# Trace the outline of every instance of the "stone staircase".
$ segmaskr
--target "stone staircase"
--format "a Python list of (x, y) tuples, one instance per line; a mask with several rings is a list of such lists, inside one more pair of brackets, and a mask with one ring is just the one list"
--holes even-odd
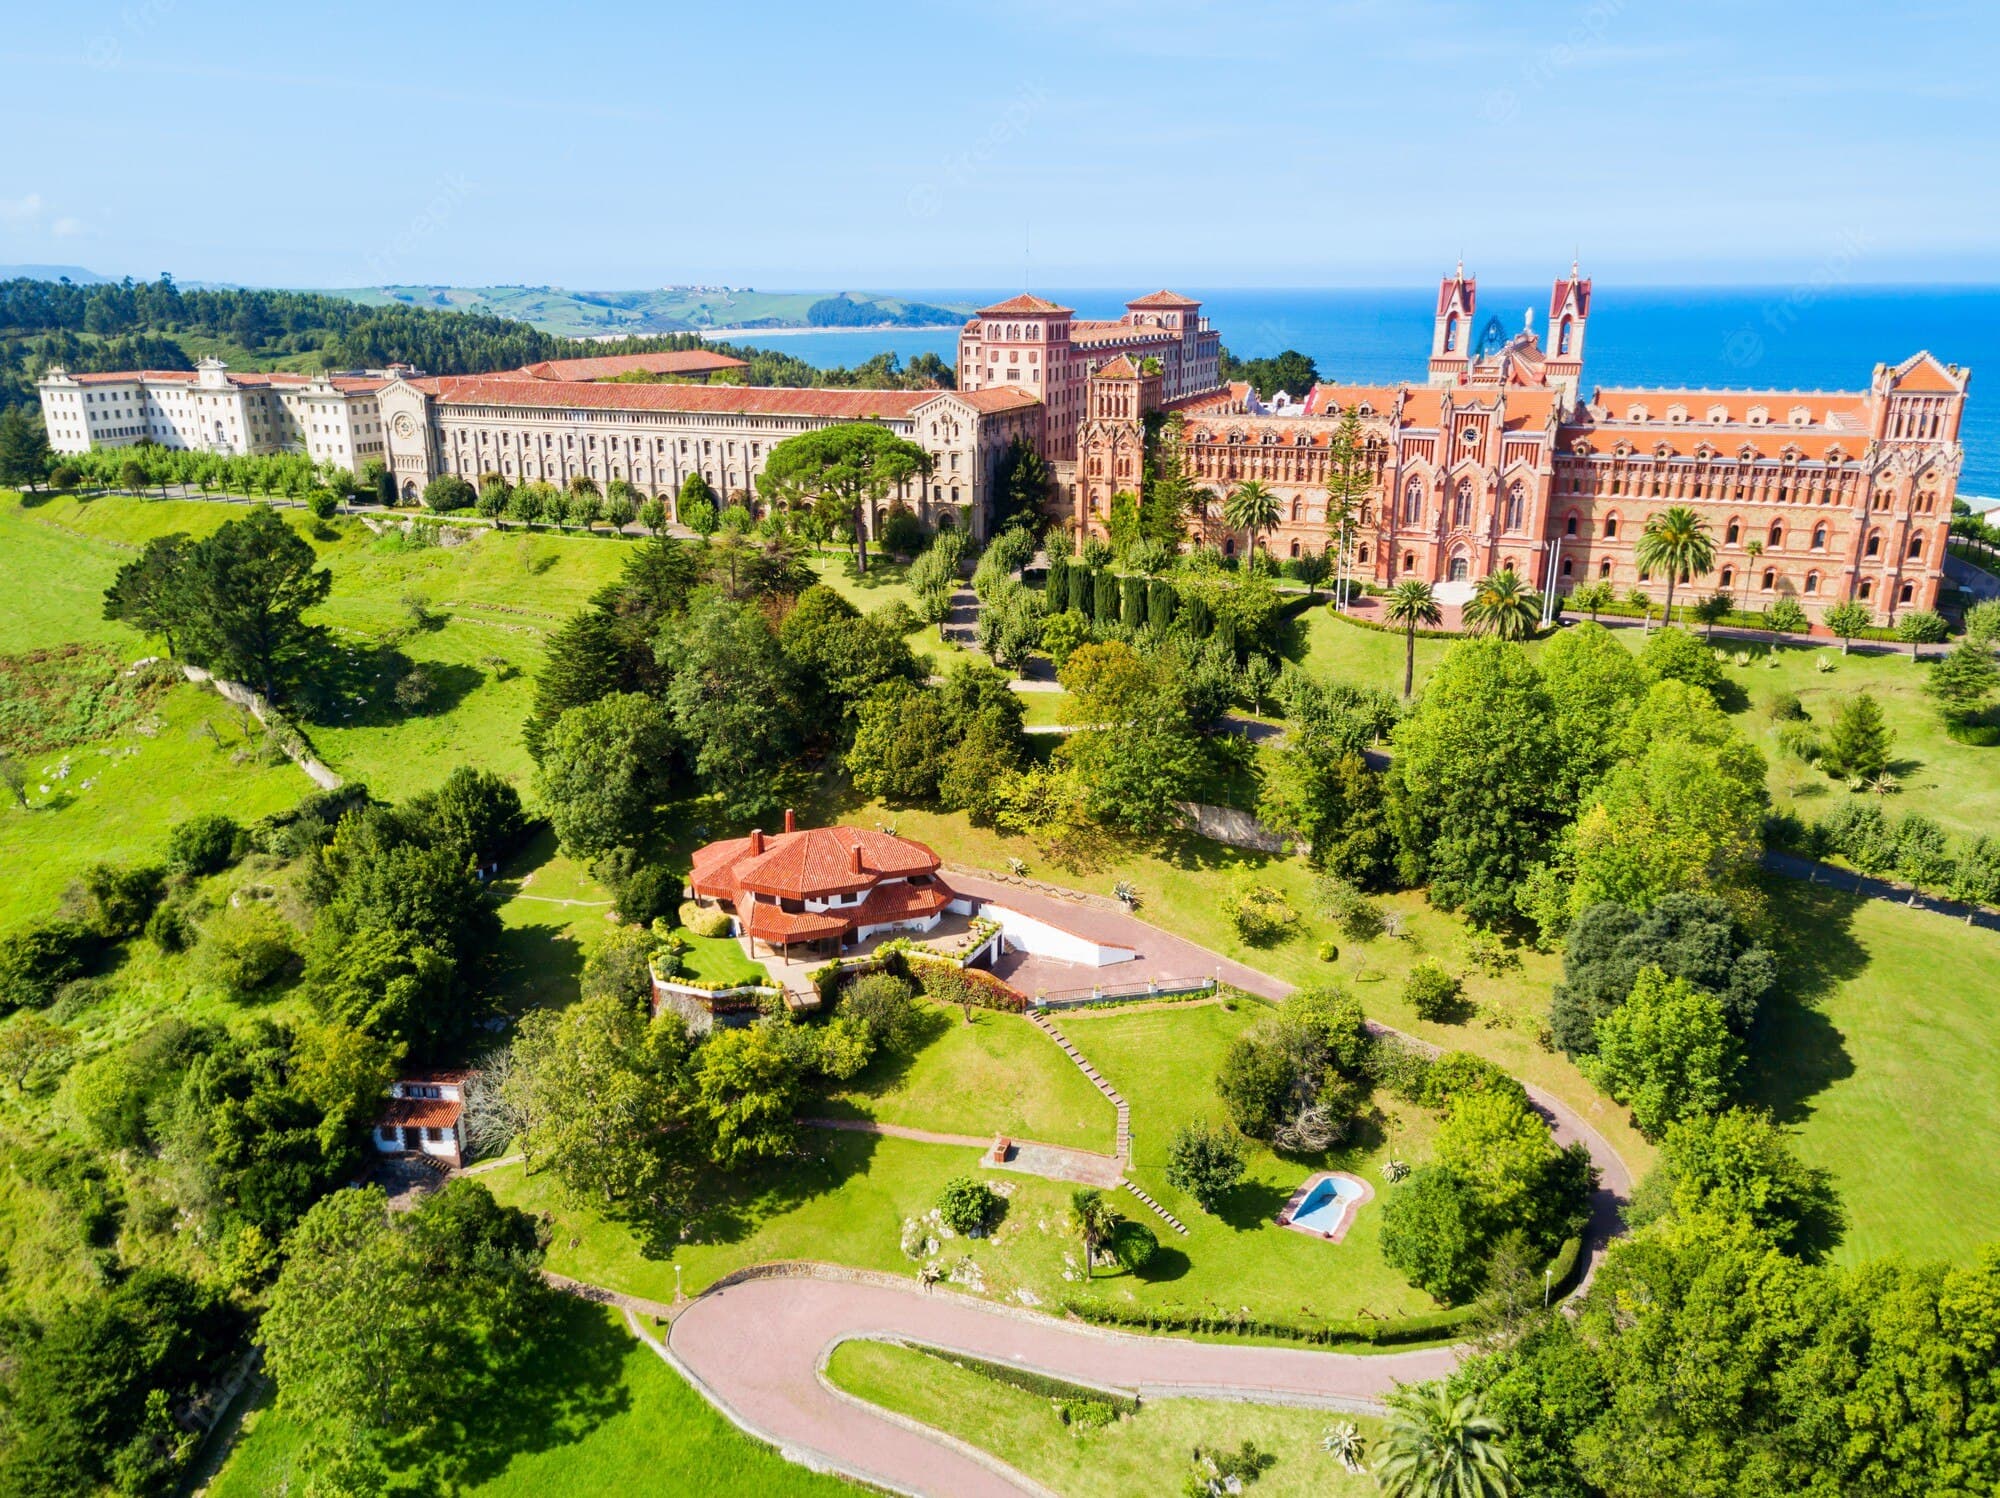
[(1122, 1165), (1130, 1165), (1130, 1115), (1128, 1102), (1116, 1090), (1041, 1011), (1032, 1009), (1028, 1013), (1031, 1022), (1050, 1036), (1100, 1092), (1115, 1106), (1117, 1122), (1116, 1155)]
[(1186, 1237), (1189, 1231), (1183, 1223), (1140, 1187), (1128, 1178), (1121, 1182), (1124, 1188), (1136, 1197), (1178, 1233)]

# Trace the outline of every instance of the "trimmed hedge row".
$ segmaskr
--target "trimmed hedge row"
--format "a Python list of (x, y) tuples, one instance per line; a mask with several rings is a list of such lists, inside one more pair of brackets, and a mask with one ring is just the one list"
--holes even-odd
[(1086, 1400), (1105, 1404), (1122, 1414), (1136, 1413), (1140, 1407), (1139, 1398), (1114, 1390), (1082, 1385), (1020, 1367), (986, 1360), (917, 1342), (904, 1342), (904, 1346), (931, 1358), (954, 1365), (998, 1383), (1035, 1395), (1061, 1401)]
[[(1310, 1323), (1175, 1306), (1150, 1307), (1117, 1305), (1083, 1296), (1069, 1296), (1060, 1301), (1063, 1311), (1091, 1324), (1155, 1332), (1259, 1336), (1322, 1345), (1356, 1342), (1380, 1346), (1440, 1339), (1464, 1329), (1479, 1312), (1477, 1304), (1386, 1320), (1355, 1318)], [(1582, 1260), (1582, 1240), (1576, 1236), (1564, 1241), (1549, 1264), (1551, 1296), (1566, 1293)]]
[(930, 999), (943, 1004), (971, 1006), (1021, 1014), (1030, 1007), (1029, 997), (983, 970), (960, 967), (946, 960), (921, 958), (905, 953), (906, 973)]

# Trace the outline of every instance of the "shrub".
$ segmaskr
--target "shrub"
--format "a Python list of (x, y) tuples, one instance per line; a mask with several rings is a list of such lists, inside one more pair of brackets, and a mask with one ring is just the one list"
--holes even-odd
[(157, 864), (123, 867), (99, 862), (85, 872), (78, 884), (86, 920), (95, 933), (106, 940), (117, 941), (139, 933), (143, 929), (162, 892), (166, 874)]
[(1366, 942), (1381, 936), (1386, 926), (1386, 919), (1381, 906), (1348, 880), (1335, 877), (1324, 877), (1317, 883), (1316, 894), (1320, 910), (1336, 924), (1347, 939), (1356, 942)]
[(209, 980), (235, 997), (253, 995), (271, 986), (290, 969), (296, 959), (291, 928), (276, 914), (258, 905), (226, 913), (205, 931), (201, 957), (204, 971)]
[(177, 824), (169, 831), (166, 849), (168, 863), (177, 870), (198, 877), (216, 873), (228, 865), (233, 857), (240, 828), (232, 818), (219, 813), (195, 815)]
[(1124, 1219), (1114, 1229), (1109, 1245), (1112, 1255), (1125, 1270), (1136, 1274), (1150, 1262), (1157, 1251), (1158, 1241), (1155, 1232), (1145, 1223)]
[(975, 969), (964, 969), (949, 961), (911, 957), (905, 960), (908, 974), (928, 997), (939, 1003), (962, 1007), (968, 1006), (1014, 1013), (1025, 1012), (1029, 1003), (1027, 996), (988, 973)]
[(1291, 935), (1299, 921), (1299, 915), (1278, 888), (1258, 883), (1253, 877), (1247, 875), (1237, 881), (1223, 900), (1223, 910), (1229, 915), (1240, 937), (1253, 947), (1274, 945)]
[(642, 857), (636, 849), (620, 846), (592, 861), (591, 872), (605, 884), (613, 896), (619, 916), (628, 923), (649, 924), (675, 908), (682, 895), (682, 882), (659, 862)]
[(1442, 1110), (1448, 1108), (1457, 1097), (1477, 1093), (1497, 1093), (1510, 1096), (1523, 1107), (1527, 1107), (1527, 1093), (1520, 1082), (1491, 1061), (1466, 1051), (1447, 1051), (1434, 1058), (1424, 1072), (1413, 1099), (1427, 1107)]
[(693, 901), (685, 901), (679, 907), (677, 914), (681, 925), (688, 931), (698, 937), (711, 938), (729, 935), (733, 920), (728, 912), (717, 907), (704, 907)]
[(1793, 598), (1780, 598), (1764, 611), (1766, 626), (1777, 633), (1806, 633), (1810, 628), (1810, 619), (1802, 605)]
[(175, 901), (169, 901), (156, 908), (146, 924), (145, 935), (161, 952), (172, 954), (185, 951), (195, 943), (199, 935), (198, 928), (183, 905)]
[(937, 1199), (936, 1206), (943, 1224), (959, 1234), (970, 1235), (978, 1233), (998, 1214), (1002, 1200), (986, 1183), (974, 1177), (960, 1176), (947, 1182)]
[(839, 999), (838, 1012), (853, 1018), (865, 1027), (875, 1048), (895, 1051), (907, 1048), (917, 1037), (921, 1028), (921, 1018), (914, 1005), (912, 988), (908, 982), (887, 973), (877, 973), (861, 977)]
[(440, 685), (437, 675), (430, 667), (420, 663), (414, 665), (397, 680), (392, 693), (396, 707), (407, 713), (418, 713), (430, 704), (437, 695)]
[(1336, 943), (1330, 940), (1323, 940), (1318, 945), (1316, 951), (1319, 960), (1323, 962), (1336, 962), (1339, 957), (1339, 948)]
[(1460, 982), (1434, 959), (1423, 959), (1416, 964), (1404, 980), (1401, 997), (1421, 1019), (1433, 1022), (1446, 1022), (1458, 1011), (1460, 1000)]
[(1384, 1261), (1404, 1273), (1409, 1282), (1446, 1303), (1462, 1300), (1478, 1289), (1485, 1275), (1485, 1246), (1479, 1224), (1479, 1207), (1468, 1188), (1448, 1169), (1434, 1165), (1417, 1168), (1390, 1193), (1381, 1217), (1380, 1248)]
[(927, 534), (919, 518), (905, 505), (895, 504), (884, 518), (877, 538), (878, 544), (887, 552), (898, 555), (914, 555), (923, 549)]
[(1783, 723), (1804, 721), (1809, 717), (1797, 692), (1781, 691), (1772, 695), (1766, 705), (1766, 713), (1774, 722)]
[(579, 990), (584, 1000), (611, 996), (635, 1007), (648, 1003), (652, 996), (652, 972), (649, 962), (655, 944), (650, 931), (635, 926), (619, 926), (585, 956)]
[(0, 941), (0, 1009), (47, 1006), (60, 986), (83, 975), (98, 955), (102, 939), (83, 922), (56, 918), (16, 932)]
[(1166, 1178), (1170, 1185), (1192, 1198), (1205, 1211), (1213, 1212), (1218, 1201), (1242, 1179), (1247, 1165), (1241, 1141), (1234, 1130), (1198, 1119), (1177, 1129), (1170, 1142)]

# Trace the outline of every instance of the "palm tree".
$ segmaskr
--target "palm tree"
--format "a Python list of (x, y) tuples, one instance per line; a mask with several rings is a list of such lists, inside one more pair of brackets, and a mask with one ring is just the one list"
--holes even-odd
[(1376, 1444), (1375, 1471), (1377, 1484), (1388, 1498), (1505, 1498), (1520, 1491), (1499, 1443), (1506, 1431), (1483, 1410), (1476, 1394), (1453, 1400), (1442, 1382), (1400, 1388), (1389, 1400), (1388, 1429)]
[(1493, 634), (1504, 640), (1521, 640), (1532, 634), (1540, 623), (1540, 598), (1513, 569), (1507, 568), (1481, 579), (1476, 585), (1473, 596), (1464, 607), (1463, 618), (1472, 633)]
[(1665, 569), (1667, 577), (1665, 621), (1671, 623), (1675, 587), (1681, 576), (1696, 577), (1707, 573), (1714, 565), (1715, 547), (1707, 521), (1688, 506), (1673, 506), (1648, 518), (1635, 547), (1634, 558), (1641, 570)]
[(1388, 620), (1403, 625), (1406, 636), (1406, 664), (1403, 697), (1408, 700), (1413, 689), (1415, 632), (1419, 626), (1435, 627), (1442, 621), (1442, 612), (1429, 582), (1411, 579), (1397, 583), (1388, 595), (1384, 612)]
[(1071, 1192), (1070, 1227), (1083, 1244), (1087, 1280), (1091, 1278), (1095, 1251), (1109, 1239), (1116, 1226), (1116, 1215), (1105, 1201), (1101, 1190), (1084, 1188)]
[(1230, 528), (1244, 530), (1249, 534), (1253, 556), (1257, 548), (1259, 536), (1275, 528), (1280, 518), (1280, 503), (1276, 495), (1261, 481), (1249, 480), (1241, 483), (1230, 493), (1224, 503), (1224, 521)]

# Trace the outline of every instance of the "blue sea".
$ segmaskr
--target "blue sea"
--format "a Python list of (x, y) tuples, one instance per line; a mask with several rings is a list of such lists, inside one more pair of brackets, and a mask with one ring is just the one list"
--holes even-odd
[[(1982, 377), (1982, 368), (2000, 355), (2000, 287), (1623, 287), (1597, 282), (1585, 351), (1585, 384), (1831, 389), (1864, 389), (1876, 362), (1898, 362), (1920, 348), (1976, 371), (1962, 433), (1966, 451), (1961, 496), (2000, 496), (2000, 393), (1988, 394), (1986, 381), (2000, 388), (2000, 367)], [(1422, 379), (1429, 348), (1435, 289), (1225, 289), (1173, 288), (1200, 299), (1228, 349), (1240, 357), (1267, 356), (1292, 347), (1310, 355), (1328, 378), (1355, 381)], [(817, 366), (852, 365), (888, 348), (905, 359), (926, 351), (956, 361), (956, 330), (736, 334), (731, 340), (789, 352)], [(1545, 320), (1550, 288), (1479, 286), (1480, 320), (1496, 314), (1510, 333), (1521, 326), (1524, 309), (1534, 307), (1538, 331)], [(1088, 317), (1115, 317), (1123, 311), (1123, 291), (1039, 289)], [(985, 302), (1012, 294), (1011, 290), (904, 292), (922, 299)]]

